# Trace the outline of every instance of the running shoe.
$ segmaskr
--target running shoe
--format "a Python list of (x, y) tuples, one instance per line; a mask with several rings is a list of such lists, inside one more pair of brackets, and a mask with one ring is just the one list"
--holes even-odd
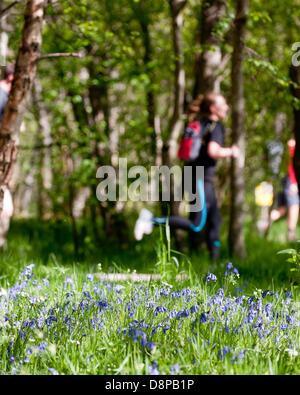
[(146, 209), (142, 209), (136, 222), (134, 230), (134, 235), (137, 241), (143, 240), (142, 239), (144, 234), (151, 234), (153, 230), (153, 225), (152, 218), (153, 220), (153, 215), (150, 211)]

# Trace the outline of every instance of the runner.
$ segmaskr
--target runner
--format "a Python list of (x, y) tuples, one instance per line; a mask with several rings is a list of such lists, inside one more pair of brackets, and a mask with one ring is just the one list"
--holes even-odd
[[(204, 204), (201, 211), (191, 213), (189, 219), (177, 216), (171, 216), (168, 220), (170, 227), (174, 229), (178, 228), (194, 232), (200, 232), (206, 225), (206, 239), (211, 258), (215, 260), (218, 259), (220, 247), (219, 234), (221, 219), (214, 188), (214, 180), (216, 164), (217, 159), (230, 157), (237, 158), (239, 154), (239, 149), (235, 144), (230, 148), (223, 148), (225, 131), (221, 121), (226, 118), (229, 107), (223, 95), (211, 93), (206, 95), (192, 104), (190, 108), (189, 121), (195, 119), (195, 114), (197, 111), (197, 119), (200, 119), (202, 128), (209, 131), (204, 137), (198, 157), (193, 163), (189, 163), (190, 166), (204, 166), (204, 184), (202, 179), (193, 179), (194, 193), (196, 189), (199, 194), (199, 200)], [(141, 240), (144, 234), (151, 234), (154, 225), (167, 223), (167, 218), (156, 218), (148, 209), (143, 209), (136, 223), (134, 232), (136, 240)]]
[(278, 208), (272, 210), (270, 214), (270, 221), (269, 226), (274, 222), (278, 220), (287, 214), (287, 225), (288, 229), (287, 234), (287, 241), (295, 241), (296, 237), (296, 228), (298, 220), (299, 214), (299, 198), (298, 187), (294, 169), (293, 164), (293, 160), (295, 149), (295, 145), (296, 143), (294, 137), (288, 141), (289, 158), (288, 175), (282, 180), (283, 191), (278, 194), (277, 199)]

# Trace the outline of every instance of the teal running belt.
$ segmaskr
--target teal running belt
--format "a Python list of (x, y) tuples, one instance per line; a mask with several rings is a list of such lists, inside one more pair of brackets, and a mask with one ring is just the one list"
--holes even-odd
[(201, 220), (199, 226), (191, 225), (191, 229), (195, 232), (199, 232), (202, 231), (206, 223), (207, 219), (207, 211), (205, 198), (205, 194), (203, 181), (204, 180), (200, 179), (198, 181), (198, 186), (200, 198), (201, 206), (202, 207)]

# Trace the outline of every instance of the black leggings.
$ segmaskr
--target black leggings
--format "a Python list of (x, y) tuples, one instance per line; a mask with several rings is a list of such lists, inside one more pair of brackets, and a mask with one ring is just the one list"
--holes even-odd
[[(213, 182), (204, 180), (204, 184), (198, 183), (198, 187), (197, 192), (199, 193), (202, 204), (202, 210), (195, 212), (191, 212), (189, 219), (177, 216), (170, 216), (168, 220), (170, 228), (177, 229), (181, 229), (194, 232), (199, 232), (206, 228), (206, 239), (208, 248), (212, 257), (214, 258), (218, 258), (220, 245), (219, 238), (219, 234), (221, 222), (221, 218), (216, 199)], [(167, 218), (154, 218), (153, 221), (156, 224), (166, 223)]]

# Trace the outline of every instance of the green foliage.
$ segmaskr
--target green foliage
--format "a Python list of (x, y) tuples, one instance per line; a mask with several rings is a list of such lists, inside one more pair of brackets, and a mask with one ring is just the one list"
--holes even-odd
[[(176, 282), (176, 276), (180, 274), (186, 274), (184, 269), (180, 271), (180, 267), (187, 267), (187, 263), (190, 264), (190, 261), (186, 262), (186, 257), (181, 253), (171, 249), (171, 239), (170, 228), (167, 222), (166, 226), (160, 226), (160, 239), (156, 250), (158, 262), (156, 264), (162, 281), (172, 283)], [(183, 263), (180, 263), (179, 259), (175, 255), (184, 258)], [(163, 236), (165, 232), (165, 237)]]
[[(51, 169), (54, 182), (47, 194), (51, 201), (49, 216), (68, 220), (71, 204), (70, 185), (75, 198), (82, 187), (88, 186), (92, 192), (84, 213), (86, 221), (92, 221), (92, 209), (96, 205), (94, 227), (102, 233), (115, 235), (115, 229), (108, 220), (123, 217), (123, 224), (134, 212), (130, 203), (117, 209), (115, 204), (101, 206), (95, 199), (96, 172), (99, 165), (110, 164), (118, 157), (126, 157), (130, 165), (154, 166), (156, 159), (156, 138), (151, 121), (151, 115), (159, 122), (164, 154), (167, 148), (174, 105), (174, 55), (170, 9), (167, 1), (102, 0), (74, 1), (63, 0), (58, 2), (48, 2), (43, 38), (42, 53), (72, 52), (81, 53), (83, 58), (65, 57), (39, 61), (38, 76), (42, 85), (42, 102), (49, 117), (51, 129)], [(266, 153), (266, 141), (280, 139), (284, 144), (293, 133), (294, 108), (299, 108), (299, 102), (291, 95), (289, 69), (293, 53), (292, 44), (298, 40), (299, 0), (292, 0), (288, 6), (275, 0), (264, 3), (260, 0), (252, 0), (248, 21), (244, 69), (244, 87), (246, 102), (246, 164), (245, 168), (246, 196), (245, 208), (254, 223), (256, 211), (254, 199), (254, 188), (262, 181), (270, 179), (269, 162)], [(29, 104), (25, 120), (26, 130), (21, 135), (19, 161), (19, 173), (16, 190), (16, 201), (20, 201), (27, 186), (23, 182), (33, 169), (35, 187), (28, 215), (37, 216), (42, 203), (39, 177), (43, 174), (41, 167), (43, 151), (35, 148), (41, 140), (36, 103)], [(195, 56), (200, 49), (197, 44), (201, 30), (201, 7), (203, 3), (196, 0), (189, 0), (183, 12), (182, 40), (186, 81), (186, 105), (191, 98), (195, 80)], [(219, 41), (223, 56), (229, 56), (229, 60), (220, 74), (221, 88), (230, 103), (231, 82), (230, 75), (232, 44), (232, 31), (235, 12), (235, 1), (229, 0), (224, 17), (219, 20), (214, 32)], [(24, 6), (22, 1), (7, 21), (10, 26), (9, 34), (10, 60), (16, 55), (22, 27)], [(220, 196), (225, 196), (222, 202), (224, 223), (227, 221), (230, 198), (226, 184), (229, 169), (226, 163), (220, 169), (219, 175), (224, 182)], [(275, 121), (282, 113), (285, 119), (282, 128), (275, 134)], [(274, 182), (276, 188), (287, 169), (285, 160), (280, 173)], [(228, 118), (226, 144), (230, 144), (230, 118)], [(148, 102), (152, 94), (153, 104)], [(106, 229), (100, 228), (106, 222)]]
[(295, 279), (296, 283), (295, 284), (295, 288), (297, 288), (299, 283), (300, 277), (300, 241), (298, 241), (296, 249), (291, 248), (279, 251), (278, 254), (286, 254), (289, 256), (286, 260), (287, 262), (291, 264), (291, 266), (290, 271), (294, 273), (295, 275)]

